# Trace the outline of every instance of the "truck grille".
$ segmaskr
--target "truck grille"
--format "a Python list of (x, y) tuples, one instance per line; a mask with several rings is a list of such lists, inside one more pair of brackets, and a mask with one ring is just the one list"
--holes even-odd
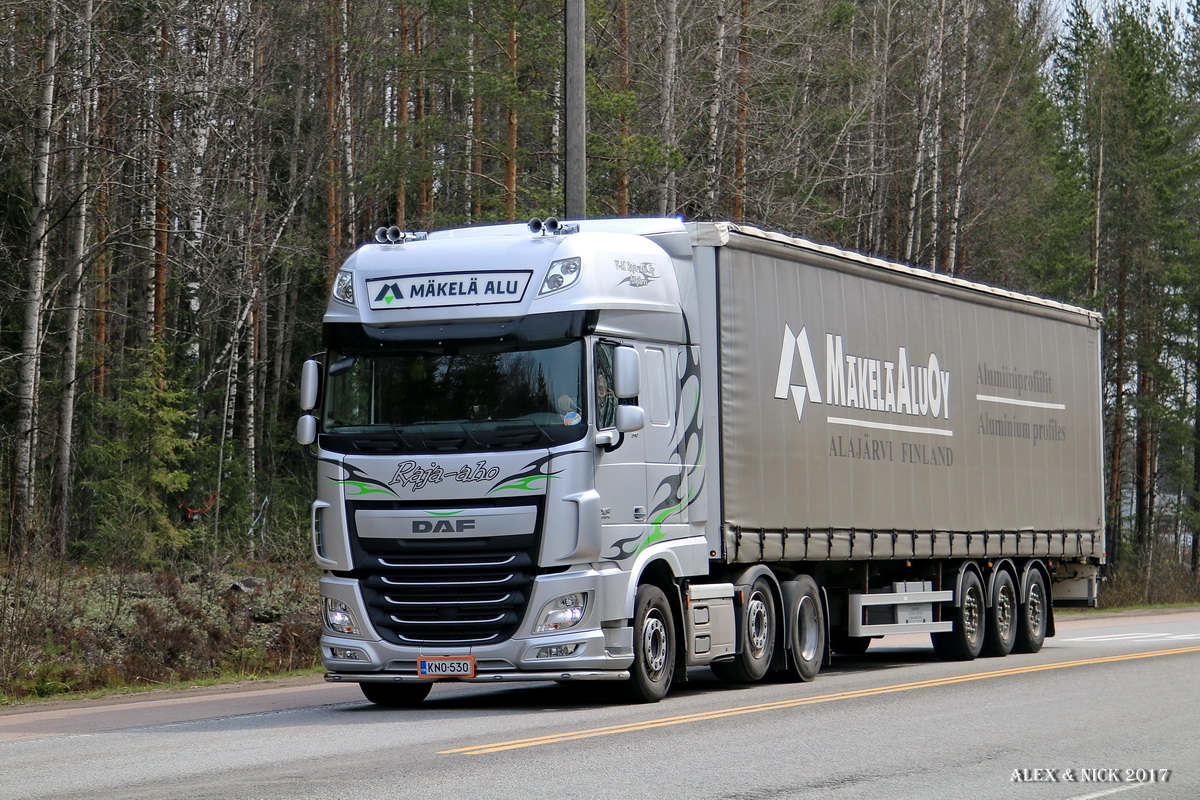
[(523, 618), (536, 572), (537, 533), (484, 537), (429, 539), (359, 537), (356, 532), (353, 536), (355, 571), (373, 626), (386, 641), (402, 646), (465, 646), (494, 644), (511, 638)]

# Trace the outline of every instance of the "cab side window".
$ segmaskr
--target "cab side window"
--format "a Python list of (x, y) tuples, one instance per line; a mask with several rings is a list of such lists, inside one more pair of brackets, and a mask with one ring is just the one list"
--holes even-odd
[(613, 353), (616, 345), (609, 343), (598, 343), (595, 348), (595, 417), (598, 428), (611, 428), (615, 426), (615, 418), (618, 401), (612, 390), (613, 376)]

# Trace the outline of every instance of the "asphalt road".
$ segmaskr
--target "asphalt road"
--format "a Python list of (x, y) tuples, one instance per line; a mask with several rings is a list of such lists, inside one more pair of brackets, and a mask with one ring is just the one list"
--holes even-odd
[(1200, 611), (1064, 617), (1041, 653), (965, 663), (939, 663), (923, 635), (877, 640), (865, 656), (838, 659), (811, 684), (765, 683), (746, 688), (720, 683), (706, 670), (696, 670), (659, 705), (626, 706), (609, 701), (598, 684), (491, 686), (440, 684), (418, 711), (396, 711), (373, 707), (354, 686), (324, 684), (319, 678), (104, 700), (42, 704), (0, 710), (0, 798), (223, 798), (378, 800), (393, 798), (670, 798), (772, 800), (779, 798), (1119, 798), (1129, 800), (1200, 797)]

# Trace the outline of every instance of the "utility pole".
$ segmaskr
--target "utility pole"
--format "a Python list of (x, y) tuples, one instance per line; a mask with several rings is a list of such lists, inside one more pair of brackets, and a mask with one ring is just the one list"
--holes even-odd
[(565, 188), (565, 219), (582, 219), (586, 217), (587, 184), (586, 163), (586, 101), (585, 78), (585, 0), (565, 0)]

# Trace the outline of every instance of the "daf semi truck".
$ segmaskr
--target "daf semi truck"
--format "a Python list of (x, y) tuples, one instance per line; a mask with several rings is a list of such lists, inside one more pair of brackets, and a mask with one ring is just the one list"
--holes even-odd
[(316, 459), (317, 498), (312, 507), (312, 544), (319, 569), (324, 632), (320, 644), (327, 680), (358, 683), (369, 701), (397, 707), (421, 702), (436, 681), (609, 681), (632, 701), (657, 702), (693, 668), (707, 666), (724, 680), (753, 683), (771, 672), (809, 681), (834, 654), (860, 654), (881, 635), (927, 632), (939, 657), (961, 659), (1037, 651), (1054, 630), (1054, 605), (1094, 605), (1103, 550), (1100, 318), (1094, 312), (745, 226), (674, 219), (587, 220), (565, 223), (552, 220), (414, 234), (391, 228), (352, 254), (336, 276), (323, 322), (324, 352), (303, 365), (298, 440)]

